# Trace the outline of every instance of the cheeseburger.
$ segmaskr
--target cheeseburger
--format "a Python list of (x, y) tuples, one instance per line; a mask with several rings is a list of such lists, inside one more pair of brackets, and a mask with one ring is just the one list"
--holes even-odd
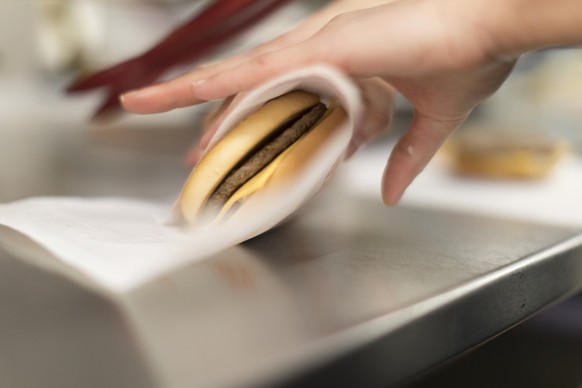
[(317, 95), (302, 91), (293, 91), (267, 102), (236, 125), (206, 152), (192, 171), (185, 185), (179, 200), (180, 213), (189, 224), (196, 225), (205, 222), (223, 220), (241, 207), (251, 195), (279, 188), (307, 167), (312, 156), (325, 144), (326, 140), (339, 128), (346, 118), (346, 113), (341, 107), (332, 102), (324, 103)]
[(532, 132), (506, 132), (508, 131), (488, 130), (474, 130), (458, 136), (451, 141), (448, 147), (452, 160), (454, 168), (461, 174), (481, 177), (511, 179), (539, 179), (548, 175), (567, 151), (567, 146), (563, 141)]

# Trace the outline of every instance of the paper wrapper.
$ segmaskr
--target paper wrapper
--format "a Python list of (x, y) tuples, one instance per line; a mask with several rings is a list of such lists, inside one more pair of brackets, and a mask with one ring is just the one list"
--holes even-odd
[(348, 113), (348, 120), (311, 160), (306, 168), (284, 189), (268, 195), (256, 195), (250, 198), (242, 211), (235, 213), (227, 222), (190, 230), (162, 221), (170, 211), (165, 205), (129, 199), (105, 198), (86, 199), (78, 198), (36, 198), (0, 205), (0, 244), (17, 255), (44, 266), (58, 269), (73, 276), (78, 275), (93, 282), (98, 286), (114, 292), (125, 292), (188, 262), (200, 260), (268, 230), (292, 214), (321, 188), (327, 178), (342, 160), (352, 135), (354, 123), (358, 121), (362, 110), (358, 88), (347, 78), (332, 68), (316, 66), (296, 71), (270, 81), (246, 95), (225, 119), (212, 140), (211, 146), (239, 121), (269, 100), (295, 89), (309, 91), (338, 101)]

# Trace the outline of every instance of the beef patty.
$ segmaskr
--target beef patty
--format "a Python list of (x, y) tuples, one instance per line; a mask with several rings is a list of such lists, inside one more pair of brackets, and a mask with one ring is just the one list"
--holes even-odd
[(235, 192), (265, 167), (279, 155), (287, 149), (320, 120), (327, 110), (325, 104), (319, 103), (305, 113), (298, 119), (255, 152), (250, 155), (244, 162), (230, 172), (209, 199), (209, 205), (218, 207), (225, 203), (231, 196)]

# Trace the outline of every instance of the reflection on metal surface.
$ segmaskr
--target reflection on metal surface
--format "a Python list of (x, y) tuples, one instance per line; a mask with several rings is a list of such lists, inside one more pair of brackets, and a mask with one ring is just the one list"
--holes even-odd
[[(579, 239), (523, 261), (524, 257), (572, 235), (573, 231), (409, 209), (388, 210), (377, 203), (345, 199), (334, 197), (323, 198), (302, 216), (272, 232), (221, 254), (207, 262), (190, 266), (129, 295), (126, 302), (137, 330), (170, 385), (193, 379), (201, 384), (220, 381), (227, 386), (237, 386), (237, 382), (293, 374), (370, 346), (388, 341), (381, 352), (386, 359), (399, 360), (392, 366), (384, 366), (378, 382), (394, 382), (467, 348), (504, 329), (581, 284), (582, 268), (570, 255), (568, 279), (561, 270), (565, 264), (556, 260), (555, 278), (536, 284), (540, 264), (548, 265), (563, 252), (580, 244)], [(360, 357), (370, 361), (370, 372), (382, 362), (380, 356), (364, 352)], [(349, 369), (360, 362), (352, 359), (345, 367)], [(416, 347), (414, 353), (407, 355), (408, 346)]]
[(544, 388), (551, 387), (576, 388), (582, 379), (580, 364), (582, 357), (582, 293), (544, 311), (526, 322), (512, 329), (480, 347), (436, 369), (425, 374), (415, 381), (402, 387), (411, 388), (441, 387), (454, 388), (526, 387), (531, 388)]
[[(377, 202), (358, 200), (331, 191), (293, 220), (273, 231), (202, 262), (192, 264), (126, 295), (103, 295), (122, 314), (125, 328), (137, 342), (141, 351), (137, 359), (144, 359), (161, 387), (214, 386), (237, 387), (259, 382), (278, 387), (290, 377), (309, 386), (385, 386), (411, 376), (492, 336), (525, 318), (544, 306), (580, 288), (582, 284), (581, 237), (571, 230), (415, 209), (389, 209)], [(77, 293), (65, 279), (61, 284), (51, 276), (50, 286), (43, 286), (42, 275), (30, 267), (38, 279), (23, 290), (17, 281), (4, 285), (33, 296), (43, 287)], [(24, 344), (33, 333), (23, 324), (1, 329)], [(58, 314), (45, 324), (56, 329), (64, 325), (75, 325), (75, 316)], [(99, 335), (120, 329), (120, 323), (97, 317)], [(23, 266), (15, 258), (4, 257), (1, 264), (4, 271)], [(80, 368), (87, 368), (91, 361), (82, 352), (76, 360)], [(14, 311), (19, 307), (6, 301), (3, 311)], [(60, 342), (65, 343), (76, 339), (62, 332)], [(98, 305), (88, 301), (84, 308), (94, 312)], [(105, 355), (114, 348), (99, 349)], [(20, 279), (26, 279), (22, 269)]]

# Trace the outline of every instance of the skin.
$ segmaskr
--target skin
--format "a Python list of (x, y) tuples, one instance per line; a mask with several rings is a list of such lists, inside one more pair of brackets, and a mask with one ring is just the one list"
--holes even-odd
[[(200, 67), (173, 81), (126, 94), (121, 99), (126, 110), (138, 113), (156, 113), (217, 99), (233, 96), (232, 104), (244, 93), (270, 78), (303, 66), (320, 63), (332, 65), (355, 79), (362, 90), (366, 107), (365, 120), (358, 124), (349, 152), (353, 152), (362, 144), (387, 127), (390, 117), (394, 89), (403, 94), (413, 106), (414, 114), (408, 129), (393, 149), (383, 176), (382, 192), (385, 203), (392, 205), (397, 203), (410, 183), (423, 169), (443, 143), (466, 119), (474, 107), (496, 91), (510, 73), (521, 53), (548, 47), (582, 43), (582, 14), (578, 0), (427, 0), (367, 1), (344, 0), (331, 5), (290, 32), (247, 53), (216, 64)], [(210, 134), (227, 112), (225, 107), (208, 128)], [(207, 143), (208, 137), (190, 155), (193, 161)]]

